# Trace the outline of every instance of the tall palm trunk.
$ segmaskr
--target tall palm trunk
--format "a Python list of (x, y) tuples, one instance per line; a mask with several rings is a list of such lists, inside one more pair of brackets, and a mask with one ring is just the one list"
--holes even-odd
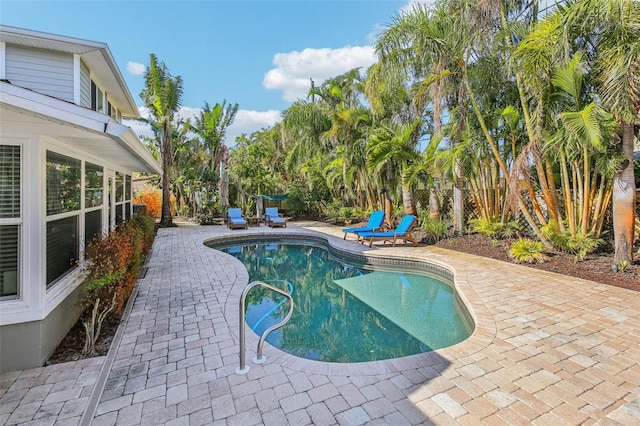
[(528, 210), (526, 205), (523, 201), (519, 186), (512, 183), (512, 178), (500, 153), (497, 145), (493, 137), (489, 131), (476, 100), (475, 96), (467, 77), (466, 72), (466, 68), (463, 64), (463, 82), (468, 93), (474, 112), (487, 141), (508, 185), (513, 192), (512, 195), (516, 199), (518, 207), (520, 211), (531, 228), (540, 241), (548, 248), (552, 248), (552, 246), (546, 238), (542, 234), (534, 219)]
[(162, 161), (163, 163), (162, 188), (162, 208), (160, 226), (163, 227), (173, 226), (171, 210), (171, 203), (170, 199), (171, 195), (170, 188), (170, 171), (172, 154), (171, 123), (167, 120), (164, 124), (163, 133), (164, 133)]
[(417, 215), (417, 210), (415, 205), (415, 201), (410, 187), (410, 183), (406, 177), (406, 174), (408, 166), (407, 162), (403, 160), (402, 165), (402, 181), (401, 185), (402, 193), (402, 197), (405, 214)]
[(620, 265), (623, 261), (630, 265), (633, 261), (633, 252), (635, 213), (635, 200), (636, 192), (634, 176), (633, 154), (634, 127), (633, 123), (624, 123), (623, 128), (622, 147), (622, 151), (625, 157), (626, 167), (616, 173), (614, 177), (613, 190), (613, 210), (614, 214), (613, 219), (615, 242), (614, 266)]

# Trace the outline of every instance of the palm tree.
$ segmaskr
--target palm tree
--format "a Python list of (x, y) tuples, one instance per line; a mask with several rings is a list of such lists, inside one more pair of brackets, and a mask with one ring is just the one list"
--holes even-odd
[(195, 118), (195, 122), (192, 129), (202, 140), (209, 153), (211, 171), (217, 171), (220, 160), (221, 146), (224, 143), (226, 130), (233, 122), (239, 107), (239, 104), (227, 104), (225, 99), (222, 104), (216, 103), (212, 109), (206, 101), (199, 115)]
[[(614, 231), (615, 245), (614, 266), (631, 261), (633, 257), (635, 189), (633, 162), (633, 141), (635, 137), (634, 127), (638, 122), (638, 112), (640, 108), (640, 85), (637, 78), (640, 67), (640, 5), (637, 1), (619, 0), (571, 0), (558, 7), (557, 12), (540, 24), (532, 37), (521, 44), (520, 50), (536, 45), (529, 53), (525, 75), (539, 77), (546, 69), (549, 73), (555, 61), (566, 62), (577, 52), (584, 52), (585, 69), (589, 72), (596, 93), (592, 94), (615, 119), (619, 129), (619, 152), (624, 158), (620, 163), (614, 177), (613, 192)], [(544, 98), (537, 93), (535, 98)]]
[(183, 90), (183, 83), (180, 76), (173, 77), (164, 63), (159, 62), (155, 54), (150, 54), (150, 62), (144, 74), (145, 82), (145, 88), (140, 95), (155, 122), (162, 148), (162, 163), (163, 169), (162, 184), (163, 196), (160, 226), (164, 227), (173, 226), (171, 211), (170, 190), (170, 172), (173, 154), (172, 143), (172, 122), (180, 107)]
[(420, 156), (416, 151), (412, 136), (422, 124), (422, 119), (415, 119), (412, 123), (405, 125), (391, 124), (375, 129), (373, 134), (370, 138), (366, 148), (369, 158), (369, 166), (372, 171), (378, 173), (390, 163), (395, 163), (399, 166), (400, 174), (402, 179), (401, 184), (405, 213), (414, 215), (417, 213), (415, 207), (412, 203), (409, 174), (410, 170), (410, 165), (420, 160)]
[(570, 2), (561, 10), (566, 31), (570, 33), (576, 28), (578, 35), (585, 35), (593, 42), (594, 56), (593, 63), (596, 79), (597, 90), (603, 105), (614, 117), (619, 126), (621, 143), (620, 151), (624, 157), (614, 178), (613, 189), (613, 205), (615, 252), (613, 262), (615, 267), (624, 263), (633, 263), (633, 252), (636, 193), (633, 162), (634, 126), (640, 122), (640, 82), (638, 78), (640, 71), (640, 2), (627, 0), (576, 0)]

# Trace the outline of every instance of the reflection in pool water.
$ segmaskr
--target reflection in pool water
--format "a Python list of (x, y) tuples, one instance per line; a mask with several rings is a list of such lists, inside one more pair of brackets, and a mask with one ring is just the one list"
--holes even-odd
[[(452, 345), (465, 339), (471, 334), (456, 308), (455, 295), (451, 286), (431, 277), (403, 272), (389, 272), (364, 269), (339, 262), (330, 256), (327, 250), (313, 245), (264, 243), (224, 246), (212, 244), (211, 246), (231, 254), (243, 262), (249, 273), (249, 281), (262, 280), (291, 293), (295, 304), (293, 316), (287, 324), (269, 335), (267, 342), (291, 354), (308, 359), (332, 362), (358, 362), (388, 359), (420, 353)], [(286, 298), (257, 286), (248, 293), (246, 307), (246, 323), (259, 335), (269, 327), (279, 322), (286, 314), (288, 308)]]

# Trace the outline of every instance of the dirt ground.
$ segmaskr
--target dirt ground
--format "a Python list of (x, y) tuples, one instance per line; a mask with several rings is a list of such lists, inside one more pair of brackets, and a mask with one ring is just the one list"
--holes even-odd
[[(546, 263), (524, 265), (531, 267), (589, 280), (609, 285), (640, 291), (640, 261), (636, 258), (634, 264), (628, 266), (625, 272), (616, 272), (612, 271), (613, 253), (608, 250), (586, 256), (586, 260), (579, 262), (574, 262), (574, 255), (563, 253), (553, 253), (549, 255), (549, 259)], [(443, 248), (491, 258), (514, 263), (508, 254), (509, 241), (495, 241), (487, 237), (477, 234), (472, 234), (443, 240), (434, 245)]]
[[(640, 261), (636, 259), (634, 265), (630, 265), (624, 272), (613, 272), (611, 268), (613, 255), (610, 251), (589, 255), (584, 261), (576, 263), (573, 255), (557, 253), (551, 254), (548, 261), (540, 264), (526, 265), (527, 266), (590, 280), (609, 285), (640, 291)], [(470, 234), (443, 240), (433, 245), (442, 248), (459, 251), (509, 262), (514, 262), (508, 255), (508, 241), (496, 241), (478, 234)], [(87, 357), (82, 354), (84, 342), (84, 330), (81, 323), (77, 323), (58, 347), (47, 363), (52, 364), (78, 360)], [(105, 322), (94, 356), (101, 356), (106, 355), (120, 322), (120, 316), (112, 316)]]

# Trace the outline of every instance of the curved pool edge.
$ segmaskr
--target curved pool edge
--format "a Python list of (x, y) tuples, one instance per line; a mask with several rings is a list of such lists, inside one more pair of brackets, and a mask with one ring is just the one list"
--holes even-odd
[[(496, 325), (492, 316), (472, 287), (466, 273), (458, 270), (446, 261), (447, 251), (429, 247), (369, 247), (325, 233), (301, 227), (291, 227), (262, 230), (258, 229), (208, 238), (202, 241), (205, 245), (210, 242), (221, 243), (266, 238), (312, 239), (326, 246), (333, 255), (345, 256), (350, 260), (362, 258), (369, 260), (368, 264), (399, 263), (407, 267), (417, 263), (439, 273), (448, 275), (452, 281), (456, 294), (461, 300), (475, 325), (473, 332), (468, 338), (454, 345), (424, 353), (384, 360), (353, 363), (336, 363), (311, 360), (300, 358), (285, 352), (265, 342), (263, 352), (267, 362), (309, 374), (318, 374), (348, 376), (355, 375), (377, 375), (398, 372), (416, 368), (429, 367), (439, 371), (447, 367), (449, 360), (457, 359), (471, 355), (487, 347), (496, 338)], [(239, 330), (239, 297), (248, 283), (248, 276), (241, 280), (237, 280), (229, 292), (225, 302), (224, 315), (231, 328), (233, 336), (237, 341)], [(250, 329), (246, 335), (247, 365), (251, 365), (250, 360), (254, 357), (259, 337)], [(235, 257), (225, 254), (234, 261), (242, 264)]]

